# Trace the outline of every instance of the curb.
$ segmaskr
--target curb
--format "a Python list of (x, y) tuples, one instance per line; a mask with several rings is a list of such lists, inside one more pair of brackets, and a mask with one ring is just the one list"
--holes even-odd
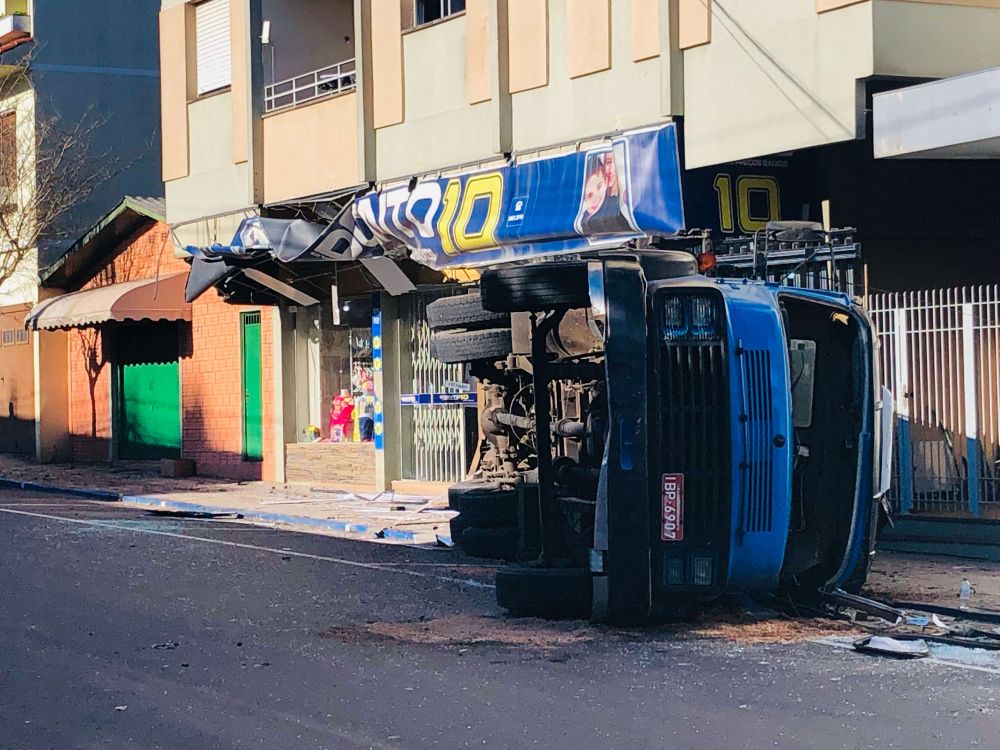
[[(68, 488), (32, 482), (0, 478), (0, 488), (18, 489), (43, 493), (67, 495), (108, 502), (122, 502), (153, 510), (166, 510), (214, 515), (241, 516), (244, 520), (259, 521), (311, 528), (327, 531), (359, 535), (366, 534), (371, 530), (367, 524), (299, 516), (229, 507), (213, 506), (140, 495), (127, 495), (100, 490)], [(377, 537), (402, 541), (415, 541), (416, 532), (385, 528), (374, 531)]]
[[(126, 496), (120, 498), (123, 502), (154, 510), (169, 510), (182, 512), (241, 516), (243, 520), (261, 521), (298, 526), (303, 526), (342, 533), (364, 534), (370, 531), (368, 525), (328, 519), (321, 519), (261, 511), (254, 511), (237, 508), (216, 506), (144, 496)], [(413, 538), (413, 532), (393, 532), (403, 534), (409, 534), (408, 538)]]
[(0, 478), (0, 488), (18, 489), (43, 493), (68, 495), (109, 502), (118, 502), (122, 501), (122, 495), (110, 491), (68, 488), (32, 482)]

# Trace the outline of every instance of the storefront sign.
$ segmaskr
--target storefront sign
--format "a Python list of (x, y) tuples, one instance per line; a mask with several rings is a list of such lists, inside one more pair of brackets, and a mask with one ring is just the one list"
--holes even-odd
[(808, 152), (747, 160), (686, 171), (683, 176), (683, 190), (686, 198), (685, 215), (689, 226), (712, 230), (716, 238), (747, 236), (764, 229), (769, 221), (786, 220), (821, 220), (822, 174), (815, 155)]
[(645, 234), (672, 234), (684, 228), (676, 129), (673, 124), (627, 133), (588, 149), (548, 158), (523, 159), (501, 168), (420, 181), (356, 198), (351, 215), (355, 226), (347, 227), (348, 216), (342, 217), (341, 232), (355, 245), (407, 246), (414, 260), (436, 268), (490, 264), (538, 255), (571, 252), (620, 243), (627, 238)]

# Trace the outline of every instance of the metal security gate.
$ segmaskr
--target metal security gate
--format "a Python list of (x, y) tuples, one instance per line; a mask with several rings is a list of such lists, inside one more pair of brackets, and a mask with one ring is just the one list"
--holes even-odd
[(430, 355), (430, 330), (426, 320), (426, 305), (447, 293), (422, 293), (409, 295), (404, 300), (402, 345), (408, 347), (409, 357), (403, 352), (400, 361), (409, 365), (403, 368), (400, 386), (402, 392), (403, 434), (409, 445), (403, 452), (404, 476), (408, 479), (438, 482), (458, 482), (464, 476), (466, 464), (465, 433), (465, 406), (475, 406), (475, 394), (466, 390), (463, 365), (445, 365)]
[(892, 500), (900, 512), (1000, 516), (1000, 287), (993, 285), (870, 296), (869, 308), (878, 332), (883, 384), (894, 393), (897, 423)]

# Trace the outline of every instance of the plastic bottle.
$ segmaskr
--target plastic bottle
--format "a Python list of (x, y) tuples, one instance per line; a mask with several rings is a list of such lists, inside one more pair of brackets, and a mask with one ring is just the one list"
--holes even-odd
[(967, 577), (963, 577), (959, 592), (960, 602), (960, 609), (964, 610), (969, 609), (969, 605), (972, 588), (970, 583)]

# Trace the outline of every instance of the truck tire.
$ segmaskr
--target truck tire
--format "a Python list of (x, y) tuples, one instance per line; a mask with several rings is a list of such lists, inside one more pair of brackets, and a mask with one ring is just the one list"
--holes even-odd
[(591, 616), (593, 591), (592, 577), (586, 568), (537, 568), (522, 566), (509, 566), (496, 571), (496, 595), (498, 604), (516, 616), (525, 617), (538, 617), (550, 619), (585, 619)]
[(479, 292), (471, 292), (467, 294), (442, 298), (429, 303), (426, 308), (426, 316), (429, 327), (435, 331), (457, 329), (475, 329), (505, 327), (510, 325), (510, 317), (508, 313), (501, 313), (484, 310)]
[(483, 360), (505, 359), (512, 352), (511, 328), (497, 328), (483, 330), (439, 332), (432, 333), (430, 348), (433, 357), (447, 364), (457, 364)]
[(492, 492), (471, 492), (462, 496), (459, 507), (460, 516), (467, 525), (485, 528), (493, 528), (518, 525), (517, 494), (515, 490), (496, 490)]
[(581, 308), (590, 306), (587, 262), (566, 262), (519, 266), (489, 270), (482, 273), (480, 289), (484, 309), (496, 312), (528, 312), (549, 310), (562, 307), (571, 308)]
[[(462, 507), (462, 499), (468, 493), (481, 494), (498, 491), (501, 487), (495, 482), (488, 482), (482, 479), (472, 479), (452, 485), (448, 489), (448, 509), (461, 511)], [(462, 532), (471, 524), (460, 514), (448, 521), (448, 527), (451, 531), (451, 541), (457, 547), (462, 548)]]
[(512, 526), (485, 528), (470, 526), (466, 526), (462, 532), (461, 550), (471, 557), (505, 560), (510, 561), (515, 560), (518, 536), (518, 527)]

